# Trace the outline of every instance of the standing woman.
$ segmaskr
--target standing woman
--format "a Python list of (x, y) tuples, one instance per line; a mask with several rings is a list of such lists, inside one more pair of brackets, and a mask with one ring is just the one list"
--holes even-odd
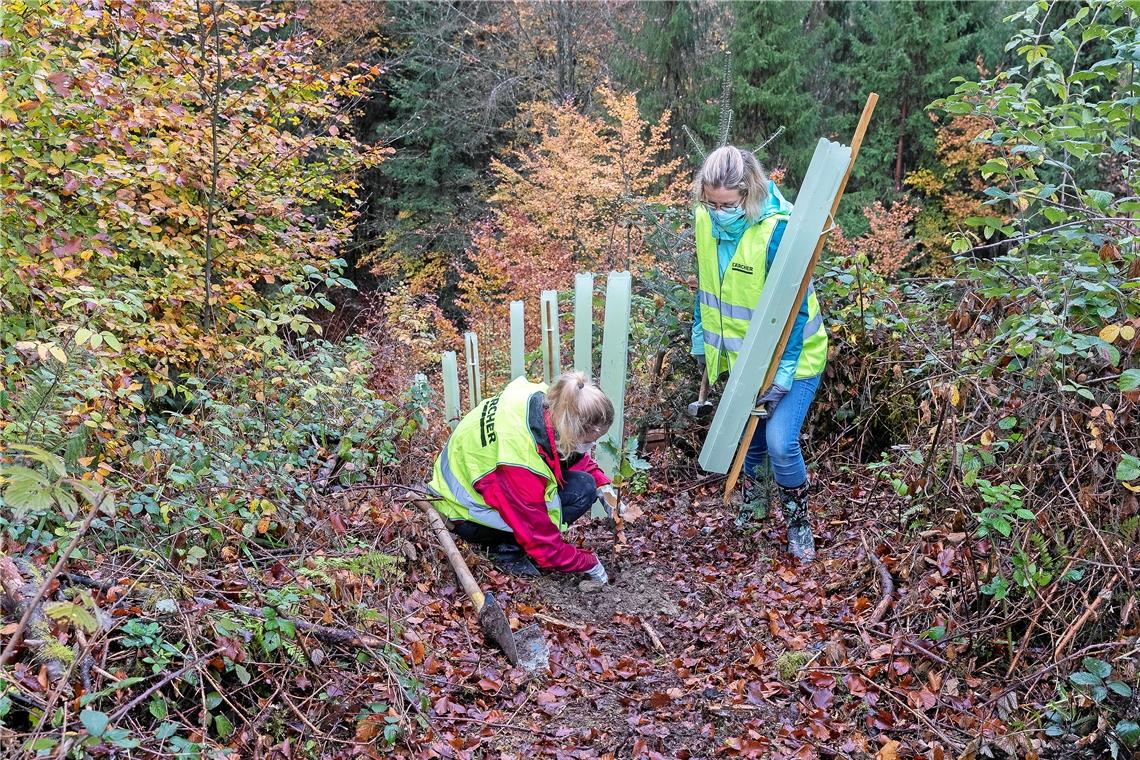
[[(726, 145), (709, 154), (694, 179), (694, 223), (698, 276), (698, 286), (692, 338), (694, 355), (703, 356), (710, 385), (734, 365), (775, 256), (792, 208), (769, 179), (752, 152)], [(744, 468), (745, 502), (757, 514), (767, 508), (756, 478), (766, 457), (770, 458), (787, 524), (788, 551), (801, 561), (810, 562), (816, 553), (808, 511), (808, 478), (798, 437), (814, 397), (826, 362), (827, 337), (813, 284), (802, 303), (772, 385), (763, 390), (756, 403), (766, 405), (770, 415), (760, 421), (748, 450)]]
[(606, 571), (596, 556), (566, 541), (562, 534), (570, 524), (589, 511), (600, 491), (612, 490), (611, 482), (589, 453), (613, 423), (615, 413), (611, 400), (580, 371), (561, 374), (549, 388), (517, 377), (497, 396), (482, 401), (460, 421), (435, 463), (430, 489), (436, 497), (434, 507), (449, 520), (454, 533), (468, 541), (488, 547), (493, 563), (511, 574), (536, 577), (539, 567), (566, 572), (581, 572), (602, 584), (609, 582)]

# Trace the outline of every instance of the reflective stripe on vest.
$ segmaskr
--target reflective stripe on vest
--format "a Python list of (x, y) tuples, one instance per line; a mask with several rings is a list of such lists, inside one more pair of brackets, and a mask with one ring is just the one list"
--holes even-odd
[(495, 508), (487, 503), (473, 485), (500, 465), (524, 467), (547, 481), (544, 496), (546, 510), (553, 524), (563, 530), (558, 485), (553, 471), (538, 451), (529, 424), (529, 408), (534, 395), (545, 391), (546, 385), (529, 383), (524, 377), (510, 383), (498, 396), (484, 400), (466, 415), (452, 434), (435, 464), (429, 490), (438, 497), (433, 504), (441, 514), (453, 520), (471, 521), (509, 533), (513, 531)]
[[(695, 232), (701, 321), (704, 334), (706, 369), (710, 382), (715, 382), (721, 372), (730, 371), (744, 345), (744, 339), (766, 278), (767, 251), (774, 231), (779, 222), (789, 218), (784, 214), (774, 214), (749, 227), (741, 238), (725, 273), (721, 275), (716, 241), (712, 234), (711, 220), (707, 210), (699, 204), (695, 210)], [(796, 378), (812, 377), (821, 373), (826, 363), (827, 337), (813, 282), (809, 282), (807, 290), (808, 320), (801, 333), (804, 341), (796, 371)]]

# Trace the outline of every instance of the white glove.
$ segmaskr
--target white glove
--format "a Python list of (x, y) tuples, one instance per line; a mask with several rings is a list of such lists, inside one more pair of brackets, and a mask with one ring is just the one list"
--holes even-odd
[(609, 583), (608, 574), (599, 559), (595, 566), (585, 573), (589, 579), (590, 579), (604, 585)]
[(600, 498), (607, 516), (612, 518), (616, 509), (619, 514), (621, 512), (617, 495), (615, 490), (612, 485), (608, 484), (598, 489), (598, 494)]

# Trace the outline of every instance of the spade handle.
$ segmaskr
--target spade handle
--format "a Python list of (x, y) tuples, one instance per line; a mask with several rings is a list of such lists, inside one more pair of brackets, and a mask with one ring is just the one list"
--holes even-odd
[(415, 500), (416, 505), (424, 512), (435, 534), (459, 580), (461, 586), (473, 603), (476, 613), (481, 611), (485, 603), (485, 596), (478, 585), (455, 543), (441, 516), (428, 502), (421, 500)]

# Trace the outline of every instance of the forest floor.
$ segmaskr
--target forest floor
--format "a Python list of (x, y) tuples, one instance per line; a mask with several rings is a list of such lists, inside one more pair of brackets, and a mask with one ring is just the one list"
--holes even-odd
[[(871, 481), (851, 482), (822, 486), (813, 495), (818, 557), (810, 566), (799, 566), (784, 550), (782, 517), (739, 523), (737, 507), (721, 504), (719, 483), (686, 491), (633, 497), (645, 515), (625, 526), (624, 546), (599, 520), (570, 531), (584, 545), (598, 551), (611, 575), (611, 585), (596, 593), (578, 590), (579, 577), (555, 574), (536, 579), (511, 578), (498, 573), (487, 561), (465, 550), (476, 574), (491, 588), (516, 627), (540, 624), (550, 647), (549, 668), (530, 673), (509, 667), (502, 655), (480, 642), (473, 612), (449, 572), (438, 572), (428, 594), (442, 596), (448, 604), (425, 606), (421, 594), (406, 599), (405, 639), (424, 644), (415, 669), (430, 693), (429, 755), (461, 757), (665, 757), (861, 758), (950, 757), (1001, 747), (1014, 756), (1029, 756), (1038, 742), (1006, 733), (1003, 719), (1016, 704), (1000, 679), (974, 677), (974, 661), (956, 656), (967, 647), (960, 637), (922, 637), (951, 593), (955, 548), (938, 534), (915, 535), (907, 551), (886, 551), (887, 522), (895, 523)], [(865, 623), (882, 598), (880, 561), (901, 592), (919, 604), (896, 606), (877, 626)]]

